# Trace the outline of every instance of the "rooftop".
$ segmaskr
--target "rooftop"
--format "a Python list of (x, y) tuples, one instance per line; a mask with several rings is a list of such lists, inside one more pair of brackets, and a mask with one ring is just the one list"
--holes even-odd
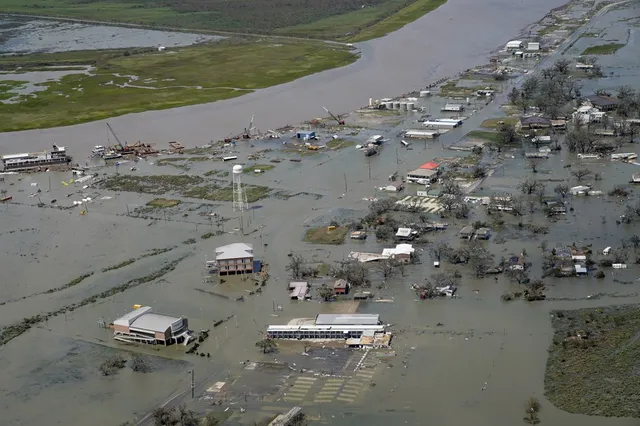
[(617, 105), (619, 101), (617, 98), (609, 96), (599, 95), (590, 95), (592, 96), (587, 96), (586, 99), (596, 106), (600, 106)]
[(315, 321), (315, 325), (330, 325), (334, 326), (343, 325), (377, 325), (381, 322), (378, 314), (318, 314)]
[(437, 172), (434, 170), (424, 169), (420, 168), (406, 173), (411, 176), (424, 177), (430, 177), (434, 176)]
[(439, 164), (432, 161), (423, 164), (419, 167), (420, 169), (433, 170), (437, 169), (440, 165)]
[(181, 318), (169, 316), (161, 314), (153, 313), (146, 313), (139, 317), (131, 324), (131, 328), (154, 331), (155, 332), (165, 332), (169, 328), (176, 322), (181, 320)]
[(180, 318), (152, 312), (152, 308), (148, 306), (144, 306), (130, 312), (115, 320), (114, 325), (126, 326), (129, 327), (142, 330), (147, 330), (155, 332), (165, 332), (173, 324), (182, 319)]
[(411, 234), (411, 228), (398, 228), (396, 235), (398, 237), (409, 237)]
[(235, 243), (227, 245), (216, 248), (216, 260), (220, 260), (233, 259), (253, 257), (253, 248), (251, 244), (239, 243)]

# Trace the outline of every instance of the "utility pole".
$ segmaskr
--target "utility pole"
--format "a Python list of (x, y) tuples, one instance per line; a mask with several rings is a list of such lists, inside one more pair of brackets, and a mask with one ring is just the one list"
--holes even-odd
[(128, 204), (126, 204), (127, 216), (130, 216), (130, 213)]
[(396, 164), (399, 165), (399, 158), (398, 153), (398, 149), (396, 146)]
[(344, 173), (344, 177), (345, 191), (345, 195), (348, 191), (347, 180), (346, 173)]
[(48, 187), (50, 193), (51, 191), (51, 177), (49, 174), (48, 179)]
[(195, 397), (195, 386), (194, 373), (194, 369), (192, 369), (190, 370), (191, 376), (191, 384), (190, 382), (191, 396), (193, 400)]
[(371, 180), (371, 160), (368, 160), (368, 176), (370, 182)]

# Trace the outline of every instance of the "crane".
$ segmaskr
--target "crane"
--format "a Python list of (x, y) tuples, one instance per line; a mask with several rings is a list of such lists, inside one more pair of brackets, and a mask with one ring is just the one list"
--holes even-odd
[(322, 108), (330, 115), (330, 117), (333, 119), (339, 124), (337, 125), (344, 125), (345, 123), (345, 121), (341, 119), (337, 116), (332, 113), (325, 107)]
[(248, 139), (251, 138), (251, 134), (254, 129), (255, 131), (254, 123), (255, 115), (252, 115), (249, 125), (249, 127), (245, 129), (245, 131), (242, 136), (244, 139)]
[(106, 124), (109, 130), (114, 137), (116, 141), (119, 148), (118, 150), (121, 151), (128, 151), (128, 145), (126, 140), (124, 146), (122, 143), (120, 139), (115, 131), (108, 122)]

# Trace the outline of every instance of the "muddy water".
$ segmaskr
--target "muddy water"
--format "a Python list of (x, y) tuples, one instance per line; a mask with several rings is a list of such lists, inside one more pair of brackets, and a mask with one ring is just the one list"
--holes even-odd
[(31, 53), (60, 52), (78, 50), (113, 49), (117, 48), (165, 46), (169, 47), (184, 46), (201, 42), (220, 39), (222, 37), (214, 36), (149, 30), (143, 29), (93, 25), (79, 23), (61, 22), (45, 20), (27, 20), (8, 17), (0, 19), (0, 53)]
[[(34, 207), (39, 198), (28, 196), (41, 187), (40, 201), (48, 205), (54, 199), (70, 202), (79, 198), (80, 186), (59, 184), (70, 175), (51, 172), (52, 192), (48, 193), (49, 174), (5, 176), (4, 187), (18, 204), (0, 205), (2, 255), (0, 267), (10, 279), (2, 281), (0, 324), (8, 324), (23, 317), (54, 310), (160, 268), (169, 261), (188, 254), (173, 272), (158, 280), (56, 317), (0, 348), (0, 405), (6, 425), (40, 424), (42, 419), (69, 425), (112, 425), (141, 416), (151, 407), (188, 388), (188, 368), (195, 368), (197, 380), (226, 381), (247, 374), (239, 360), (278, 360), (279, 354), (263, 357), (253, 345), (266, 326), (336, 308), (330, 304), (287, 301), (287, 251), (297, 251), (310, 261), (329, 263), (343, 259), (351, 250), (378, 251), (391, 244), (376, 241), (374, 236), (363, 242), (349, 241), (338, 247), (313, 246), (300, 242), (307, 225), (343, 219), (342, 210), (366, 213), (366, 197), (383, 195), (374, 191), (396, 170), (402, 174), (431, 159), (455, 154), (442, 148), (455, 142), (493, 110), (491, 105), (457, 130), (444, 135), (441, 141), (413, 142), (413, 151), (400, 147), (397, 131), (411, 126), (412, 117), (396, 128), (381, 130), (389, 139), (380, 156), (367, 159), (352, 147), (336, 152), (305, 157), (301, 163), (282, 162), (262, 176), (243, 176), (246, 183), (323, 194), (321, 199), (300, 196), (284, 201), (275, 198), (259, 201), (246, 217), (248, 235), (239, 236), (237, 216), (226, 203), (215, 203), (210, 209), (232, 219), (225, 223), (225, 235), (204, 240), (200, 236), (217, 228), (185, 208), (158, 221), (125, 217), (126, 211), (143, 205), (154, 196), (92, 191), (88, 215), (81, 216), (78, 210), (61, 211)], [(353, 404), (304, 405), (307, 412), (335, 425), (444, 424), (512, 425), (521, 422), (523, 402), (533, 394), (543, 402), (542, 420), (548, 424), (625, 426), (638, 423), (629, 419), (607, 419), (569, 414), (556, 409), (542, 397), (546, 351), (552, 336), (549, 318), (550, 310), (640, 301), (637, 266), (607, 274), (606, 279), (549, 279), (546, 303), (500, 302), (501, 293), (520, 289), (503, 277), (478, 280), (465, 269), (458, 300), (417, 301), (409, 286), (434, 272), (425, 253), (422, 264), (406, 268), (406, 277), (395, 277), (378, 290), (381, 280), (372, 268), (373, 292), (395, 302), (362, 304), (361, 312), (380, 313), (385, 321), (394, 325), (397, 356), (372, 377), (377, 386), (366, 389)], [(149, 304), (168, 314), (188, 316), (192, 330), (211, 329), (211, 336), (199, 350), (212, 354), (210, 358), (184, 355), (178, 346), (154, 353), (174, 362), (159, 363), (150, 375), (136, 375), (125, 369), (112, 378), (101, 377), (96, 368), (114, 344), (109, 331), (98, 328), (98, 318), (112, 319), (129, 310), (133, 304)], [(635, 225), (615, 225), (624, 205), (607, 197), (571, 199), (573, 211), (550, 225), (550, 234), (532, 237), (510, 230), (485, 243), (497, 258), (527, 251), (533, 264), (533, 276), (540, 275), (540, 241), (547, 240), (550, 248), (558, 244), (592, 244), (595, 252), (637, 232)], [(254, 244), (256, 255), (269, 263), (271, 278), (262, 295), (248, 296), (243, 304), (200, 291), (239, 295), (254, 285), (235, 281), (220, 285), (203, 282), (203, 262), (216, 246), (241, 240)], [(480, 186), (477, 194), (490, 194), (493, 187), (513, 191), (526, 170), (521, 150), (505, 153), (506, 164)], [(603, 160), (589, 163), (589, 167), (605, 177), (594, 185), (605, 191), (628, 180), (638, 166)], [(562, 179), (573, 185), (567, 165), (581, 166), (575, 156), (563, 150), (544, 163), (536, 176), (540, 179)], [(104, 273), (99, 271), (150, 249), (179, 246), (170, 252), (140, 260), (124, 268)], [(120, 173), (183, 173), (169, 166), (159, 167), (152, 160), (138, 163), (138, 172), (120, 166)], [(96, 274), (75, 287), (50, 294), (30, 296), (62, 285), (90, 270)], [(456, 233), (465, 223), (450, 220), (451, 228), (430, 238), (462, 245)], [(255, 148), (239, 143), (237, 155), (242, 162), (264, 144), (255, 142)], [(231, 168), (218, 163), (194, 163), (192, 172)], [(486, 220), (482, 207), (473, 205), (472, 220)], [(248, 415), (260, 414), (260, 403), (247, 401)], [(213, 322), (233, 315), (237, 317), (214, 329)], [(523, 221), (548, 222), (537, 212)], [(585, 298), (600, 292), (608, 294), (592, 301)], [(361, 142), (373, 131), (366, 131), (354, 138)], [(277, 150), (281, 142), (263, 143)], [(550, 194), (555, 183), (549, 182), (546, 190)], [(273, 304), (284, 307), (274, 314)], [(190, 237), (196, 244), (181, 244)], [(115, 173), (111, 167), (97, 172)], [(505, 218), (515, 226), (519, 219)], [(271, 154), (286, 159), (288, 154)], [(407, 194), (419, 188), (410, 186)]]
[[(493, 0), (481, 3), (471, 0), (450, 0), (443, 6), (408, 26), (384, 38), (359, 44), (363, 57), (352, 65), (303, 78), (290, 83), (262, 90), (246, 96), (217, 103), (130, 115), (109, 120), (123, 138), (130, 140), (148, 140), (163, 144), (172, 140), (181, 140), (187, 145), (194, 145), (225, 137), (230, 133), (238, 133), (246, 127), (251, 115), (256, 114), (255, 126), (263, 131), (289, 123), (294, 124), (312, 117), (324, 115), (323, 105), (337, 113), (345, 112), (367, 103), (370, 97), (377, 98), (395, 96), (406, 91), (417, 89), (440, 78), (460, 71), (486, 61), (488, 53), (501, 46), (523, 28), (542, 17), (551, 9), (563, 4), (565, 0), (524, 1)], [(0, 151), (10, 151), (41, 148), (55, 142), (80, 152), (94, 145), (95, 135), (103, 134), (104, 120), (71, 127), (0, 134)]]

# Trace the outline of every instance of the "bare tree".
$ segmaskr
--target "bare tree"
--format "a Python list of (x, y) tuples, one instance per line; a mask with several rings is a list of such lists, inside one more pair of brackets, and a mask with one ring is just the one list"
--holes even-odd
[(438, 198), (438, 202), (442, 207), (444, 212), (449, 213), (453, 211), (455, 207), (455, 205), (459, 202), (458, 198), (453, 196), (447, 195), (446, 194)]
[(380, 273), (383, 277), (386, 280), (392, 276), (395, 272), (396, 262), (392, 259), (384, 259), (377, 262), (377, 267)]
[(593, 174), (594, 173), (590, 170), (585, 168), (583, 168), (571, 172), (571, 173), (579, 182), (586, 178), (587, 178)]
[(536, 189), (535, 191), (535, 195), (538, 201), (541, 205), (544, 204), (546, 195), (546, 187), (545, 185), (541, 183)]
[(483, 246), (479, 244), (472, 244), (469, 248), (469, 255), (468, 262), (474, 271), (477, 277), (483, 277), (491, 266), (493, 255)]
[(133, 354), (130, 361), (130, 366), (133, 371), (137, 372), (141, 372), (145, 373), (151, 371), (151, 369), (144, 357), (138, 354)]
[(515, 143), (518, 139), (518, 135), (514, 124), (503, 122), (498, 127), (499, 141), (496, 147), (499, 153), (503, 147), (510, 144)]
[(562, 74), (564, 75), (569, 74), (570, 70), (571, 61), (567, 59), (559, 59), (553, 64), (553, 68), (557, 73)]
[(288, 266), (287, 267), (291, 272), (292, 278), (297, 279), (302, 276), (302, 271), (305, 260), (301, 255), (297, 254), (292, 254), (290, 257)]
[(518, 184), (518, 188), (522, 191), (523, 194), (528, 195), (532, 195), (540, 185), (540, 182), (535, 179), (530, 178), (526, 178), (526, 179), (522, 181)]
[(366, 286), (370, 285), (369, 275), (369, 271), (365, 264), (355, 261), (344, 261), (332, 266), (330, 274), (331, 275), (337, 278), (341, 278), (347, 280), (352, 286)]
[(451, 247), (447, 243), (443, 241), (439, 241), (429, 247), (429, 253), (433, 260), (439, 262), (451, 251)]
[(527, 160), (527, 166), (533, 173), (537, 173), (539, 165), (542, 163), (543, 159), (541, 158), (531, 158)]
[(511, 91), (508, 95), (508, 98), (511, 104), (515, 105), (519, 105), (519, 104), (521, 100), (522, 96), (521, 92), (515, 87), (513, 87)]
[(325, 284), (323, 284), (317, 291), (318, 296), (324, 301), (328, 301), (334, 297), (334, 290)]
[(568, 185), (564, 184), (559, 184), (554, 188), (554, 192), (560, 196), (563, 200), (566, 197), (569, 192), (569, 188)]
[(451, 180), (446, 180), (442, 183), (441, 188), (441, 192), (444, 194), (448, 194), (453, 195), (455, 196), (462, 195), (462, 190), (461, 188), (455, 181)]

